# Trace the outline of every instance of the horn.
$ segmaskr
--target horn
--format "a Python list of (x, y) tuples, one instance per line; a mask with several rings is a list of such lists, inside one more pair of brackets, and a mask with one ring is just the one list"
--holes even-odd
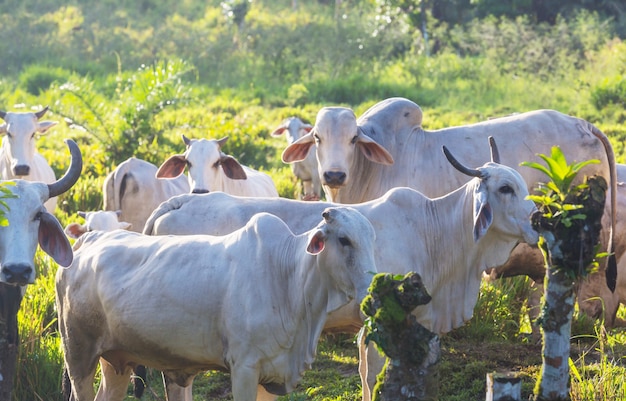
[(322, 216), (324, 219), (326, 223), (330, 223), (333, 220), (331, 214), (331, 209), (327, 208), (322, 212)]
[(1, 111), (0, 109), (0, 118), (2, 118), (4, 120), (6, 116), (7, 113), (5, 111)]
[(40, 110), (40, 111), (35, 113), (36, 116), (38, 120), (42, 118), (47, 111), (49, 110), (49, 106), (47, 106)]
[(500, 164), (500, 157), (498, 149), (495, 140), (492, 135), (488, 137), (491, 151), (491, 160), (492, 162)]
[(191, 141), (190, 140), (189, 138), (188, 138), (183, 134), (181, 135), (185, 145), (188, 146), (189, 146)]
[(457, 170), (466, 175), (474, 177), (482, 177), (483, 174), (477, 169), (471, 169), (464, 166), (454, 158), (444, 144), (443, 151), (445, 155), (448, 160)]
[(53, 183), (48, 184), (49, 194), (49, 198), (57, 196), (69, 190), (77, 181), (81, 174), (83, 162), (82, 161), (82, 156), (78, 146), (72, 139), (66, 139), (65, 141), (71, 153), (71, 161), (67, 171), (60, 179)]

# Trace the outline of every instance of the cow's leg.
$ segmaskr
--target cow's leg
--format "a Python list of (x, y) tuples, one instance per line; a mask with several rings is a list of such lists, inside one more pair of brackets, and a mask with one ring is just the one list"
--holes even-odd
[(97, 362), (90, 364), (90, 368), (85, 370), (81, 369), (71, 368), (72, 365), (66, 362), (66, 366), (68, 366), (68, 372), (70, 379), (72, 390), (72, 395), (70, 399), (73, 401), (92, 401), (95, 399), (94, 382), (97, 364)]
[(374, 347), (373, 343), (366, 345), (364, 329), (361, 329), (358, 336), (359, 354), (359, 371), (362, 387), (362, 401), (370, 401), (372, 398), (372, 391), (376, 382), (376, 377), (381, 371), (384, 366), (385, 360)]
[(242, 401), (257, 400), (257, 389), (259, 381), (259, 373), (257, 368), (249, 366), (235, 364), (231, 369), (231, 378), (233, 398), (234, 401)]
[(123, 401), (126, 395), (132, 369), (129, 367), (125, 368), (121, 374), (116, 373), (115, 368), (105, 360), (101, 358), (100, 363), (102, 377), (95, 401)]
[(163, 381), (166, 395), (166, 401), (193, 401), (192, 390), (193, 378), (188, 385), (184, 387), (177, 384), (174, 377), (169, 376), (166, 372), (162, 372)]

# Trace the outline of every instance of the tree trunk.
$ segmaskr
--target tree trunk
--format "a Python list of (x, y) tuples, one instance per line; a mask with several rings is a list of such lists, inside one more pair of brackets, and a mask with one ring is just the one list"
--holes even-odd
[(0, 283), (0, 400), (11, 400), (19, 343), (17, 320), (17, 315), (22, 299), (22, 288)]
[(564, 224), (563, 220), (544, 217), (540, 212), (533, 216), (533, 225), (541, 234), (540, 248), (544, 254), (547, 266), (545, 304), (539, 323), (543, 334), (543, 344), (541, 376), (535, 387), (536, 401), (553, 401), (570, 400), (570, 387), (569, 366), (571, 323), (574, 307), (576, 281), (588, 274), (588, 267), (594, 262), (600, 237), (602, 213), (606, 196), (607, 184), (603, 177), (592, 177), (587, 180), (588, 186), (567, 194), (564, 204), (581, 205), (581, 209), (576, 209), (577, 214), (584, 215), (584, 219), (571, 219), (568, 224)]
[(373, 391), (373, 401), (430, 401), (438, 399), (438, 379), (437, 364), (440, 358), (440, 346), (439, 337), (419, 324), (411, 313), (416, 306), (427, 304), (431, 300), (418, 274), (409, 273), (401, 279), (388, 274), (379, 274), (375, 276), (370, 289), (370, 294), (362, 301), (361, 308), (365, 315), (369, 316), (366, 325), (367, 334), (366, 343), (371, 340), (388, 358), (383, 371), (377, 378), (377, 382)]

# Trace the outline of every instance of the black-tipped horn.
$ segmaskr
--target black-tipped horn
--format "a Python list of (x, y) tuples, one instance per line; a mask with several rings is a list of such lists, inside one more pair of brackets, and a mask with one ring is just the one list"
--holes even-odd
[(326, 223), (330, 223), (332, 221), (331, 210), (332, 209), (327, 208), (322, 212), (322, 216), (324, 219)]
[(477, 169), (472, 169), (462, 165), (461, 163), (456, 160), (445, 146), (443, 146), (443, 151), (446, 157), (451, 164), (460, 172), (469, 176), (476, 177), (482, 177), (482, 173)]
[(40, 111), (35, 113), (36, 116), (38, 120), (42, 118), (49, 109), (49, 106), (47, 106), (40, 110)]
[(489, 143), (491, 151), (491, 160), (492, 162), (500, 164), (500, 157), (498, 149), (495, 140), (493, 136), (489, 136)]
[(0, 109), (0, 118), (2, 118), (4, 120), (6, 116), (7, 113), (5, 111), (1, 111)]
[(188, 138), (183, 134), (181, 135), (185, 145), (188, 146), (189, 146), (191, 142), (189, 138)]
[(53, 183), (48, 184), (49, 194), (50, 198), (60, 195), (70, 189), (77, 181), (81, 174), (83, 162), (82, 161), (82, 156), (78, 146), (72, 139), (66, 139), (65, 141), (71, 153), (71, 161), (67, 171), (60, 179)]

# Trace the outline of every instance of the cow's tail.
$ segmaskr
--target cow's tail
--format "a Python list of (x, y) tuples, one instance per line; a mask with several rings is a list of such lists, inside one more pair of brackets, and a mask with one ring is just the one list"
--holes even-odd
[(131, 159), (129, 159), (122, 163), (106, 177), (103, 187), (103, 196), (104, 210), (113, 211), (122, 210), (122, 200), (127, 182), (127, 176), (132, 172)]
[(189, 197), (194, 195), (186, 194), (175, 196), (166, 201), (161, 203), (151, 214), (145, 223), (144, 228), (142, 234), (147, 235), (153, 235), (154, 225), (156, 220), (162, 216), (173, 210), (180, 209)]
[(611, 226), (607, 251), (609, 254), (607, 267), (605, 272), (607, 284), (612, 293), (615, 291), (617, 280), (617, 265), (615, 253), (615, 246), (614, 242), (616, 233), (616, 210), (617, 206), (616, 202), (617, 196), (617, 178), (615, 157), (613, 148), (607, 136), (594, 125), (590, 123), (591, 131), (604, 145), (609, 165), (610, 181), (609, 186), (610, 190), (611, 218)]

